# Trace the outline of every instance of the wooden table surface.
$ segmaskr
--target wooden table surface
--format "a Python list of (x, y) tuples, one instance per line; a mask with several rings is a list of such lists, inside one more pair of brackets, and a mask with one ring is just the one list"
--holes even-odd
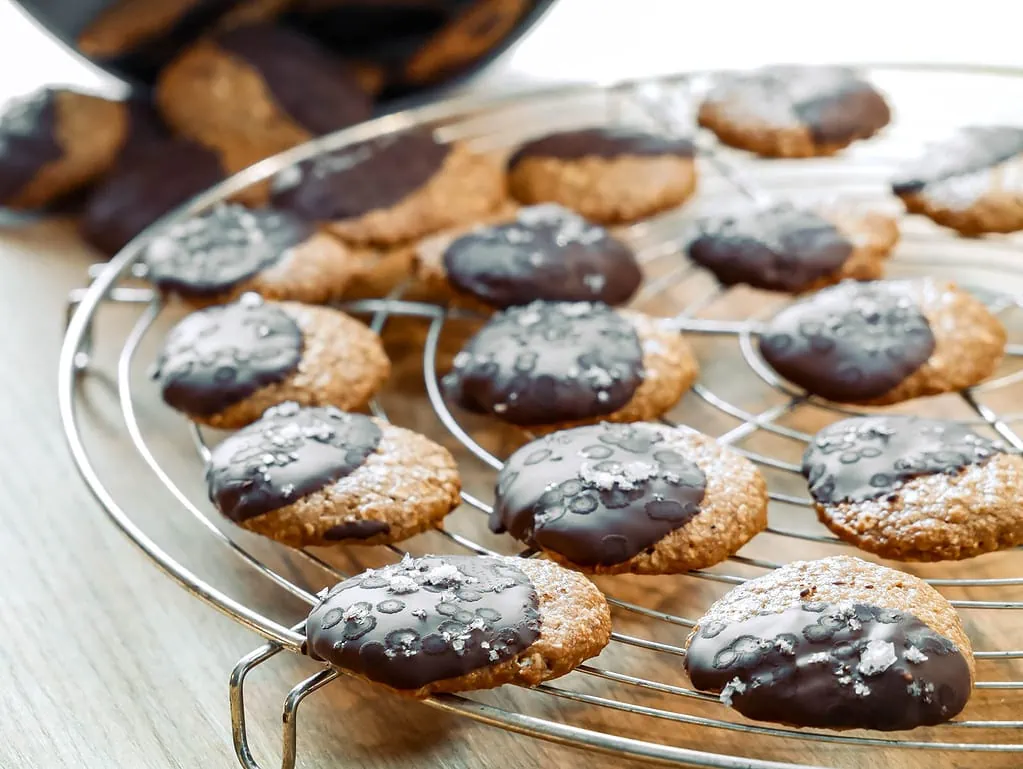
[[(67, 451), (56, 408), (56, 366), (67, 292), (85, 284), (87, 266), (98, 258), (78, 241), (69, 220), (3, 220), (0, 235), (0, 305), (7, 319), (0, 341), (7, 365), (0, 367), (0, 423), (6, 432), (0, 474), (0, 578), (4, 587), (0, 617), (5, 636), (0, 644), (0, 769), (229, 768), (236, 766), (230, 740), (226, 677), (237, 659), (257, 645), (258, 637), (196, 600), (166, 578), (109, 523), (82, 483)], [(300, 767), (511, 769), (534, 767), (640, 766), (515, 736), (440, 713), (344, 679), (311, 697), (303, 708), (299, 738)], [(284, 621), (301, 618), (304, 607), (255, 579), (162, 491), (124, 440), (110, 378), (117, 349), (138, 312), (133, 308), (105, 308), (100, 318), (97, 371), (83, 383), (82, 413), (103, 476), (134, 517), (162, 545), (220, 588)], [(537, 695), (513, 691), (490, 699), (590, 727), (710, 751), (839, 767), (1020, 767), (1019, 755), (854, 750), (844, 746), (774, 740), (623, 715), (575, 705), (554, 706)], [(318, 668), (295, 655), (283, 655), (254, 672), (249, 697), (251, 740), (258, 759), (269, 769), (279, 758), (280, 704), (289, 687)], [(140, 417), (164, 464), (193, 500), (202, 501), (199, 476), (183, 425), (146, 388), (141, 365), (136, 373)], [(602, 583), (619, 598), (693, 617), (723, 586), (684, 578), (651, 582), (627, 577)], [(966, 612), (971, 635), (984, 648), (1023, 647), (1023, 612)], [(531, 81), (561, 49), (540, 33), (481, 82), (491, 88), (515, 80), (515, 70)], [(603, 666), (684, 686), (678, 660), (614, 647), (599, 660)], [(769, 404), (770, 393), (738, 395), (736, 351), (723, 355), (698, 342), (706, 377), (734, 396)], [(573, 679), (565, 686), (710, 717), (720, 717), (721, 708), (644, 695)], [(987, 556), (967, 566), (917, 569), (925, 575), (1019, 576), (1019, 553)], [(1010, 691), (980, 694), (967, 715), (976, 718), (1020, 718), (1020, 698)], [(323, 580), (274, 548), (242, 539), (292, 579), (317, 589)], [(682, 643), (682, 629), (634, 622), (627, 614), (616, 616), (616, 629), (667, 643)], [(779, 561), (807, 554), (799, 543), (766, 536), (750, 549), (750, 555)], [(402, 410), (400, 394), (387, 402), (409, 422), (436, 432), (436, 422), (419, 399)], [(721, 432), (733, 426), (688, 399), (688, 416), (697, 427)], [(1019, 680), (1023, 669), (1013, 662), (981, 666), (982, 679)], [(951, 593), (960, 598), (1020, 599), (1019, 589), (996, 590), (964, 589)], [(589, 56), (566, 64), (567, 75), (586, 76), (586, 62), (604, 62), (601, 46), (588, 45)], [(468, 513), (459, 513), (453, 529), (491, 542)], [(740, 291), (710, 311), (726, 316), (750, 301)], [(485, 496), (488, 481), (484, 473), (467, 473), (470, 488)], [(746, 447), (769, 452), (794, 450), (760, 438)], [(788, 423), (812, 430), (822, 416), (810, 412)], [(552, 18), (563, 31), (579, 22), (560, 10)], [(411, 544), (419, 553), (441, 545), (428, 537)], [(1014, 739), (1015, 732), (987, 733), (978, 736), (992, 741)], [(140, 364), (150, 360), (156, 334), (143, 345)], [(777, 509), (775, 523), (800, 520), (790, 511)], [(962, 733), (946, 730), (921, 736), (956, 740)], [(677, 288), (683, 294), (707, 289), (697, 281)], [(357, 565), (370, 565), (384, 556), (366, 554)], [(962, 409), (962, 404), (943, 401), (932, 408)], [(988, 276), (987, 283), (1006, 286), (1000, 276)], [(614, 25), (606, 16), (598, 18), (603, 29)], [(1018, 409), (1007, 395), (1000, 406)]]

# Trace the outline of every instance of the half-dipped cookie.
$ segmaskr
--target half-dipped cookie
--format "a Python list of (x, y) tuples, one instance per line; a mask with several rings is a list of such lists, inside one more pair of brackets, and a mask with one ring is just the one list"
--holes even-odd
[(610, 641), (610, 613), (604, 596), (585, 577), (548, 561), (501, 557), (440, 556), (406, 557), (400, 563), (362, 573), (335, 586), (311, 612), (306, 623), (307, 653), (348, 673), (416, 698), (434, 693), (485, 689), (507, 684), (533, 686), (570, 672), (585, 660), (599, 653)]
[(944, 597), (917, 577), (846, 556), (790, 564), (739, 586), (717, 601), (698, 622), (687, 642), (685, 668), (695, 688), (720, 694), (721, 701), (751, 719), (807, 727), (839, 729), (905, 730), (950, 720), (964, 708), (972, 692), (974, 669), (973, 651), (956, 612)]
[(371, 113), (371, 104), (354, 71), (327, 52), (314, 41), (286, 28), (265, 23), (235, 27), (202, 39), (180, 55), (162, 71), (157, 89), (158, 102), (169, 123), (180, 133), (217, 150), (224, 158), (229, 170), (233, 173), (276, 153), (367, 119)]
[(820, 431), (806, 450), (802, 465), (820, 520), (839, 537), (867, 551), (895, 560), (930, 561), (961, 559), (1023, 543), (1023, 457), (1009, 453), (1001, 443), (979, 435), (961, 423), (899, 415), (844, 419)]
[(767, 494), (765, 480), (751, 462), (708, 437), (690, 430), (649, 423), (620, 424), (602, 423), (553, 433), (527, 444), (512, 455), (498, 475), (495, 503), (489, 526), (496, 532), (506, 532), (560, 563), (591, 573), (667, 574), (707, 567), (726, 559), (767, 526)]
[(836, 66), (779, 65), (723, 76), (711, 88), (699, 108), (698, 119), (700, 125), (713, 131), (722, 142), (763, 156), (796, 158), (831, 155), (856, 141), (873, 136), (890, 122), (890, 110), (882, 94), (852, 69)]
[(440, 234), (422, 241), (417, 248), (417, 269), (419, 278), (427, 285), (447, 288), (458, 296), (477, 301), (489, 307), (502, 308), (529, 303), (535, 300), (566, 301), (599, 301), (611, 305), (624, 304), (634, 295), (642, 280), (642, 273), (633, 250), (602, 227), (557, 204), (523, 207), (501, 222), (479, 226), (456, 234)]
[(993, 372), (1003, 357), (1006, 334), (1004, 327), (980, 301), (951, 282), (928, 279), (864, 282), (845, 281), (792, 303), (768, 321), (759, 339), (759, 351), (780, 376), (816, 395), (838, 402), (886, 405), (918, 397), (956, 391), (977, 384)]
[(159, 385), (164, 401), (196, 422), (224, 429), (238, 428), (258, 420), (268, 407), (291, 401), (304, 406), (332, 406), (346, 411), (364, 408), (388, 376), (390, 365), (376, 334), (361, 323), (336, 310), (299, 304), (263, 301), (257, 294), (245, 294), (235, 303), (203, 309), (186, 316), (168, 334), (151, 374)]
[(691, 386), (699, 368), (691, 350), (678, 331), (658, 319), (633, 311), (618, 311), (598, 302), (535, 302), (497, 312), (464, 346), (443, 382), (453, 400), (469, 411), (493, 414), (507, 422), (540, 432), (600, 421), (629, 422), (653, 419), (668, 411)]
[(411, 240), (444, 228), (471, 221), (495, 208), (504, 197), (504, 178), (497, 160), (475, 152), (463, 143), (447, 144), (438, 141), (428, 129), (412, 129), (357, 143), (317, 157), (282, 171), (273, 179), (271, 197), (275, 205), (311, 221), (320, 221), (344, 240), (354, 243), (388, 246)]
[(171, 226), (153, 236), (142, 254), (148, 279), (161, 290), (199, 305), (230, 301), (246, 292), (255, 292), (268, 298), (313, 303), (322, 303), (339, 297), (363, 267), (363, 263), (345, 245), (289, 212), (270, 209), (250, 209), (239, 204), (219, 204), (206, 212)]
[(45, 88), (8, 102), (0, 113), (0, 207), (29, 210), (41, 208), (68, 194), (84, 187), (98, 178), (112, 166), (129, 133), (128, 109), (123, 103), (65, 89)]
[(697, 177), (694, 146), (691, 139), (654, 134), (637, 129), (617, 126), (606, 126), (553, 133), (530, 141), (517, 148), (508, 161), (508, 180), (511, 194), (525, 204), (552, 202), (561, 204), (596, 222), (605, 223), (631, 222), (677, 206), (690, 197), (695, 189)]
[(723, 286), (745, 284), (765, 290), (798, 293), (814, 290), (846, 279), (873, 280), (883, 276), (885, 261), (900, 236), (893, 218), (878, 213), (836, 208), (818, 210), (780, 203), (764, 207), (754, 207), (702, 218), (697, 225), (697, 235), (688, 243), (687, 252), (691, 260), (711, 271)]
[(460, 480), (453, 456), (444, 448), (419, 434), (361, 414), (345, 413), (333, 407), (301, 408), (292, 401), (271, 408), (258, 420), (228, 437), (212, 450), (206, 473), (210, 499), (227, 518), (247, 529), (294, 547), (343, 543), (375, 545), (400, 541), (436, 526), (460, 503)]
[(1003, 126), (970, 126), (962, 128), (942, 141), (935, 143), (901, 169), (892, 183), (892, 191), (902, 199), (908, 211), (925, 215), (937, 223), (968, 235), (996, 232), (1003, 233), (1023, 229), (1023, 127)]

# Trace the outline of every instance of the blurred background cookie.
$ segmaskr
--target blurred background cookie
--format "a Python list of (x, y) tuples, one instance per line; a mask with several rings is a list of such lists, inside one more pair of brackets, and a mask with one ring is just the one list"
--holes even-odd
[(651, 423), (603, 424), (578, 427), (539, 438), (516, 451), (500, 471), (490, 526), (494, 532), (506, 532), (558, 562), (588, 573), (669, 574), (707, 567), (726, 559), (767, 526), (767, 493), (765, 481), (752, 463), (708, 437), (689, 430)]
[(764, 359), (783, 377), (814, 394), (839, 402), (886, 405), (918, 397), (960, 390), (983, 381), (996, 369), (1004, 354), (1006, 332), (1000, 321), (977, 299), (950, 282), (927, 279), (863, 282), (847, 281), (811, 295), (784, 308), (767, 323), (758, 343)]
[(600, 223), (631, 222), (679, 205), (693, 193), (696, 185), (695, 149), (690, 139), (658, 135), (635, 129), (619, 127), (600, 127), (567, 131), (546, 135), (523, 144), (512, 154), (507, 163), (509, 187), (513, 196), (525, 204), (554, 202), (576, 211), (587, 218)]
[(714, 132), (723, 143), (765, 156), (798, 158), (833, 154), (857, 140), (872, 137), (890, 122), (890, 110), (883, 95), (853, 70), (844, 67), (780, 65), (723, 76), (711, 89), (699, 107), (698, 120), (700, 125)]
[(968, 126), (926, 149), (921, 156), (906, 164), (892, 182), (892, 191), (901, 198), (909, 212), (923, 214), (938, 223), (968, 235), (976, 235), (988, 232), (1012, 232), (1023, 229), (1023, 128), (1008, 126)]
[(847, 279), (872, 280), (883, 276), (885, 261), (898, 239), (898, 229), (894, 219), (878, 213), (805, 208), (786, 203), (779, 203), (764, 207), (755, 207), (703, 218), (697, 224), (697, 236), (687, 245), (687, 253), (693, 261), (711, 271), (723, 285), (747, 284), (762, 289), (796, 293), (813, 290)]

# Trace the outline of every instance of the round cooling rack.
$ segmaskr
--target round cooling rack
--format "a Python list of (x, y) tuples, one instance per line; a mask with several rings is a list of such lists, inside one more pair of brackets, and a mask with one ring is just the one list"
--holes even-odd
[[(682, 208), (622, 230), (644, 263), (648, 279), (633, 305), (654, 314), (673, 317), (701, 359), (701, 380), (665, 420), (714, 435), (758, 463), (771, 491), (770, 527), (736, 556), (713, 568), (676, 576), (598, 578), (615, 614), (613, 641), (604, 653), (565, 678), (538, 687), (435, 697), (424, 704), (510, 731), (615, 756), (669, 765), (754, 769), (884, 766), (1020, 766), (1023, 759), (1023, 554), (1012, 550), (957, 563), (893, 565), (928, 579), (958, 607), (978, 652), (978, 688), (965, 712), (953, 723), (898, 734), (804, 730), (747, 721), (713, 697), (688, 688), (681, 663), (686, 634), (708, 605), (730, 587), (788, 561), (856, 551), (833, 537), (816, 521), (798, 465), (811, 434), (854, 410), (810, 397), (777, 378), (756, 352), (758, 325), (790, 299), (740, 287), (724, 290), (680, 252), (694, 217), (747, 198), (809, 200), (841, 198), (849, 204), (900, 212), (885, 184), (896, 161), (960, 124), (1011, 122), (1023, 101), (1023, 71), (878, 64), (864, 70), (894, 104), (895, 120), (883, 134), (830, 159), (766, 161), (717, 145), (710, 135), (698, 134), (701, 191)], [(302, 653), (304, 616), (321, 591), (356, 570), (389, 562), (406, 552), (531, 554), (486, 528), (495, 471), (525, 435), (445, 404), (438, 381), (471, 324), (453, 311), (393, 295), (341, 304), (382, 332), (394, 359), (393, 381), (373, 405), (375, 413), (434, 437), (454, 451), (464, 477), (464, 503), (440, 532), (431, 532), (394, 547), (292, 551), (229, 526), (204, 498), (203, 463), (218, 434), (194, 428), (163, 405), (145, 373), (164, 331), (182, 313), (137, 282), (141, 238), (93, 273), (91, 286), (76, 293), (59, 367), (60, 408), (71, 451), (89, 487), (109, 516), (156, 564), (192, 594), (259, 634), (267, 643), (241, 659), (229, 679), (233, 733), (237, 756), (246, 769), (269, 769), (271, 758), (257, 762), (249, 748), (244, 695), (248, 673), (282, 652)], [(690, 74), (601, 86), (574, 87), (487, 102), (460, 100), (390, 115), (270, 158), (203, 195), (156, 227), (195, 213), (297, 162), (356, 141), (418, 125), (429, 125), (443, 141), (466, 140), (483, 150), (501, 150), (539, 133), (576, 126), (622, 123), (690, 134), (694, 104), (712, 75)], [(966, 240), (915, 217), (900, 217), (903, 238), (888, 268), (891, 277), (928, 275), (953, 278), (997, 311), (1010, 333), (1005, 363), (989, 381), (971, 390), (903, 404), (890, 410), (963, 420), (1023, 451), (1023, 239), (1009, 235)], [(282, 768), (295, 767), (299, 703), (343, 675), (322, 665), (285, 697)]]

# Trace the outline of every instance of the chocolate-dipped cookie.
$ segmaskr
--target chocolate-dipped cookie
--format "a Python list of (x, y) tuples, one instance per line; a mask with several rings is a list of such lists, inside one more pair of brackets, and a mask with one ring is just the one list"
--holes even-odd
[(282, 171), (273, 180), (271, 193), (274, 204), (311, 221), (320, 221), (344, 240), (358, 244), (390, 246), (480, 217), (496, 207), (504, 197), (504, 178), (496, 159), (472, 151), (465, 143), (445, 144), (438, 141), (429, 130), (417, 128), (364, 141), (317, 157)]
[(843, 419), (819, 432), (807, 449), (801, 462), (820, 520), (841, 538), (882, 557), (911, 561), (931, 561), (960, 559), (1023, 544), (1023, 459), (998, 442), (979, 435), (961, 423), (899, 415)]
[(882, 277), (885, 261), (900, 236), (895, 221), (883, 214), (840, 208), (818, 210), (780, 203), (762, 207), (752, 207), (701, 219), (697, 225), (697, 234), (688, 244), (687, 253), (693, 261), (709, 270), (725, 286), (744, 284), (765, 290), (798, 293), (814, 290), (846, 279), (873, 280)]
[(765, 480), (751, 462), (708, 437), (688, 430), (649, 423), (620, 424), (602, 423), (553, 433), (527, 444), (512, 455), (499, 474), (490, 527), (496, 532), (507, 532), (556, 561), (589, 573), (667, 574), (707, 567), (726, 559), (767, 526), (767, 494)]
[(838, 402), (886, 405), (918, 397), (956, 391), (977, 384), (991, 374), (1002, 359), (1006, 337), (1004, 327), (979, 300), (959, 288), (952, 282), (922, 279), (857, 283), (850, 280), (822, 290), (784, 308), (767, 323), (758, 342), (762, 356), (782, 377), (814, 394)]
[(565, 674), (602, 650), (610, 640), (610, 613), (604, 596), (586, 578), (550, 562), (517, 558), (439, 555), (405, 559), (397, 564), (365, 572), (336, 585), (311, 612), (306, 623), (307, 653), (346, 672), (410, 696), (425, 697), (432, 693), (485, 689), (511, 683), (530, 687)]
[(419, 434), (364, 415), (345, 413), (333, 407), (301, 408), (292, 401), (268, 409), (260, 419), (228, 437), (213, 450), (206, 473), (210, 498), (224, 516), (247, 529), (294, 547), (343, 543), (372, 545), (398, 542), (435, 526), (460, 503), (460, 480), (453, 456), (444, 448)]
[(737, 587), (716, 602), (698, 622), (688, 640), (685, 667), (695, 688), (720, 694), (721, 700), (750, 719), (829, 729), (904, 730), (948, 721), (963, 709), (971, 694), (974, 677), (973, 651), (956, 612), (938, 592), (917, 577), (846, 556), (790, 564)]
[(443, 382), (451, 398), (468, 411), (493, 414), (507, 422), (541, 432), (600, 421), (627, 422), (650, 420), (668, 411), (695, 381), (698, 364), (680, 334), (653, 317), (630, 311), (616, 311), (601, 303), (560, 303), (539, 301), (498, 312), (465, 344)]
[(28, 210), (39, 209), (95, 181), (113, 165), (129, 134), (129, 114), (126, 104), (64, 89), (44, 88), (8, 102), (0, 113), (0, 207)]
[(157, 87), (158, 104), (169, 123), (182, 134), (219, 151), (231, 173), (238, 171), (262, 159), (322, 135), (328, 134), (369, 118), (372, 104), (352, 70), (310, 39), (288, 29), (267, 24), (253, 24), (230, 29), (200, 40), (174, 60), (162, 73)]
[(908, 211), (925, 215), (937, 223), (954, 229), (966, 235), (977, 235), (990, 232), (1006, 233), (1023, 229), (1023, 128), (1002, 125), (998, 126), (967, 126), (927, 148), (922, 154), (901, 168), (892, 183), (892, 191), (902, 199)]
[(164, 292), (181, 297), (193, 304), (202, 305), (227, 302), (247, 292), (255, 292), (267, 298), (315, 303), (323, 303), (340, 297), (348, 286), (365, 267), (365, 259), (340, 242), (289, 212), (270, 209), (250, 209), (238, 204), (219, 204), (208, 211), (171, 226), (155, 234), (145, 248), (143, 258), (149, 280)]
[(883, 95), (851, 69), (837, 66), (804, 66), (782, 65), (722, 76), (710, 90), (699, 107), (698, 120), (700, 125), (713, 131), (722, 142), (763, 156), (796, 158), (831, 155), (857, 140), (870, 138), (890, 122), (890, 110)]
[(453, 234), (440, 234), (420, 242), (416, 250), (418, 276), (425, 284), (449, 289), (448, 293), (491, 307), (502, 308), (529, 303), (535, 300), (564, 301), (599, 301), (611, 305), (623, 304), (631, 298), (642, 282), (642, 273), (632, 249), (605, 229), (556, 204), (545, 204), (523, 208), (499, 222), (482, 225)]
[(508, 183), (513, 196), (525, 204), (553, 202), (567, 207), (596, 222), (603, 223), (619, 223), (635, 221), (681, 204), (692, 195), (696, 185), (695, 149), (691, 139), (658, 135), (632, 128), (606, 126), (554, 133), (529, 141), (518, 148), (508, 160)]
[(292, 401), (304, 406), (332, 406), (346, 411), (364, 408), (388, 376), (390, 364), (375, 333), (357, 321), (336, 310), (288, 302), (280, 303), (265, 301), (255, 294), (245, 294), (235, 303), (199, 310), (185, 317), (168, 334), (152, 372), (166, 403), (197, 422), (224, 429), (238, 428), (255, 421), (271, 406)]

